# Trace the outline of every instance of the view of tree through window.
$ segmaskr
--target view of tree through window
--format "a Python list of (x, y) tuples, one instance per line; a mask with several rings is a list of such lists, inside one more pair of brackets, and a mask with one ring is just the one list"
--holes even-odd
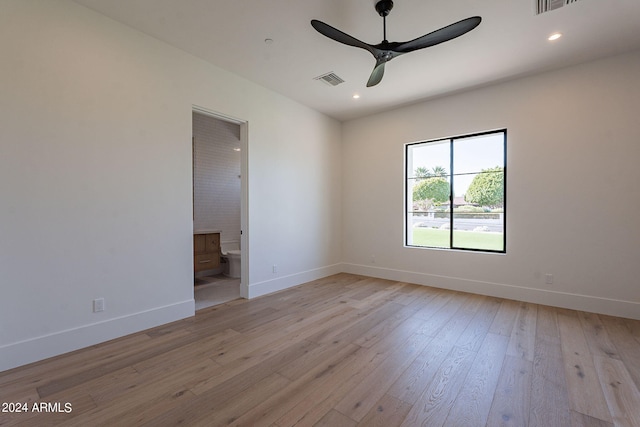
[(506, 129), (490, 132), (406, 145), (406, 245), (411, 246), (505, 252), (506, 190)]

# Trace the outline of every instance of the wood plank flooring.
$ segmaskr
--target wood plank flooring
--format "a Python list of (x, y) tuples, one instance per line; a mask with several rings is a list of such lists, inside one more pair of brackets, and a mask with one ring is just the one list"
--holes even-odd
[[(341, 273), (255, 300), (238, 300), (199, 311), (194, 317), (12, 370), (0, 373), (0, 425), (5, 426), (254, 426), (277, 427), (300, 426), (520, 426), (640, 426), (640, 321), (580, 312)], [(28, 412), (7, 412), (14, 403), (27, 403)], [(33, 411), (33, 404), (49, 403), (48, 412)]]

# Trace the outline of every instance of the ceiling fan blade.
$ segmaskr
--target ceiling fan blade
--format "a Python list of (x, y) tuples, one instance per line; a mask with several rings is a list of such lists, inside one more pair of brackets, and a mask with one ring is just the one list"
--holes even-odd
[(327, 37), (346, 45), (357, 47), (367, 50), (375, 55), (375, 51), (373, 47), (321, 21), (313, 19), (315, 20), (311, 20), (311, 25), (320, 33)]
[(373, 70), (367, 83), (366, 87), (371, 87), (377, 85), (382, 79), (384, 75), (385, 66), (386, 60), (379, 59), (376, 63), (376, 65)]
[(405, 53), (439, 44), (456, 38), (472, 30), (480, 24), (482, 18), (478, 16), (474, 16), (457, 22), (410, 41), (402, 43), (393, 48), (393, 51), (401, 53)]

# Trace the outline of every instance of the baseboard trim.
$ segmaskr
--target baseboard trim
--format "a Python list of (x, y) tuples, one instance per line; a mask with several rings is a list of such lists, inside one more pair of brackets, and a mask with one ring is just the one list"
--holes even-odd
[[(343, 272), (372, 277), (503, 298), (577, 310), (640, 320), (640, 303), (620, 300), (496, 283), (473, 280), (461, 278), (348, 263), (340, 263), (252, 284), (246, 288), (246, 298), (253, 298), (287, 289), (308, 282)], [(67, 330), (6, 345), (0, 346), (0, 372), (59, 355), (182, 319), (193, 316), (195, 312), (195, 302), (193, 299), (182, 302)]]
[(247, 295), (249, 299), (272, 293), (293, 287), (304, 283), (322, 278), (342, 272), (342, 264), (331, 265), (290, 275), (278, 277), (274, 279), (255, 283), (248, 286)]
[(6, 345), (0, 346), (0, 372), (20, 366), (73, 351), (174, 321), (193, 316), (195, 312), (195, 303), (193, 299), (186, 301), (137, 313), (90, 324)]
[(440, 288), (466, 292), (564, 308), (640, 320), (640, 303), (620, 300), (547, 290), (460, 278), (369, 266), (357, 264), (342, 263), (342, 272), (390, 280), (405, 282)]

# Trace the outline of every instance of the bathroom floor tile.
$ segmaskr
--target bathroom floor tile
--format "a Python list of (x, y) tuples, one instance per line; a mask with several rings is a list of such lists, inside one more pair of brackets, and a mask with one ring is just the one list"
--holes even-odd
[(194, 290), (195, 302), (195, 311), (208, 307), (221, 304), (236, 299), (240, 298), (240, 279), (229, 278), (223, 275), (215, 275), (195, 278), (194, 282), (195, 286)]

